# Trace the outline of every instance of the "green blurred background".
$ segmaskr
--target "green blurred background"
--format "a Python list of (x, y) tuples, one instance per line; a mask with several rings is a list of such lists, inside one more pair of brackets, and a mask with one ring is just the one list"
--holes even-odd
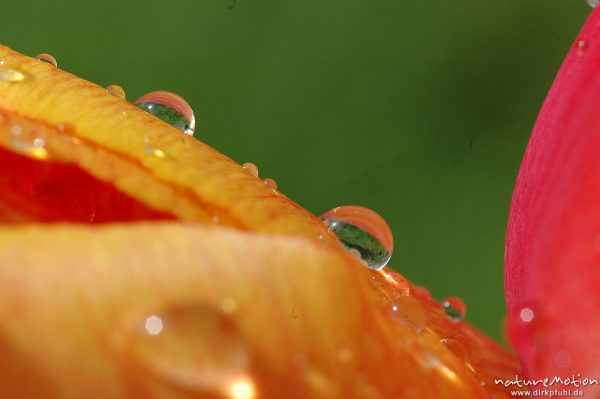
[(118, 84), (124, 87), (131, 102), (149, 90), (168, 89), (187, 98), (197, 114), (197, 132), (202, 140), (241, 163), (251, 161), (258, 165), (261, 176), (275, 178), (282, 192), (317, 214), (343, 204), (360, 204), (376, 210), (387, 219), (395, 235), (395, 251), (391, 265), (416, 283), (427, 286), (435, 297), (461, 296), (469, 307), (467, 319), (498, 338), (504, 311), (503, 286), (503, 245), (510, 198), (520, 161), (537, 113), (562, 60), (590, 10), (584, 0), (518, 0), (437, 2), (389, 0), (296, 0), (112, 1), (90, 2), (57, 0), (49, 2), (23, 0), (2, 3), (0, 42), (29, 55), (48, 52), (56, 56), (61, 68), (102, 85)]

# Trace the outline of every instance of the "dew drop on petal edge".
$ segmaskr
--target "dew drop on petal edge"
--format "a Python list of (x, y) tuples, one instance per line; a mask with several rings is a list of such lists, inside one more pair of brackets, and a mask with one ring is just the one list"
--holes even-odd
[(135, 103), (138, 107), (170, 124), (189, 135), (193, 135), (195, 128), (195, 119), (193, 111), (189, 104), (181, 97), (173, 93), (165, 91), (155, 91), (146, 94), (139, 98)]
[(58, 66), (56, 58), (50, 54), (44, 53), (36, 56), (36, 59), (40, 61), (48, 63), (56, 67)]
[(117, 85), (110, 85), (106, 87), (107, 92), (112, 95), (116, 97), (118, 97), (124, 99), (127, 97), (123, 88)]
[(263, 180), (263, 182), (267, 188), (269, 188), (273, 190), (277, 190), (277, 184), (275, 180), (270, 178), (267, 178)]
[(378, 270), (386, 266), (391, 257), (393, 249), (393, 238), (392, 233), (388, 225), (382, 217), (375, 212), (367, 208), (359, 206), (343, 206), (332, 209), (321, 216), (321, 220), (325, 221), (330, 229), (340, 240), (347, 249), (352, 249), (358, 251), (362, 259), (367, 265), (370, 268)]
[(449, 297), (444, 300), (442, 304), (445, 312), (448, 317), (453, 321), (458, 322), (463, 320), (466, 315), (466, 306), (463, 301), (463, 300), (457, 297)]
[(600, 0), (586, 0), (588, 4), (590, 7), (595, 8), (600, 2)]
[(249, 173), (256, 177), (258, 177), (259, 172), (258, 171), (258, 167), (253, 163), (247, 162), (242, 165), (243, 169), (247, 171)]

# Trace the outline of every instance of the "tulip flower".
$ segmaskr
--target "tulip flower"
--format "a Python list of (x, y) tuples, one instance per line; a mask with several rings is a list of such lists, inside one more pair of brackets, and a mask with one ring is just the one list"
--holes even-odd
[[(569, 52), (544, 104), (531, 137), (519, 174), (512, 202), (506, 242), (505, 285), (510, 324), (510, 334), (528, 378), (533, 379), (576, 377), (600, 380), (600, 322), (596, 316), (600, 303), (600, 210), (600, 119), (597, 112), (600, 96), (600, 10), (595, 9)], [(598, 385), (594, 384), (583, 390), (587, 396), (600, 393)]]

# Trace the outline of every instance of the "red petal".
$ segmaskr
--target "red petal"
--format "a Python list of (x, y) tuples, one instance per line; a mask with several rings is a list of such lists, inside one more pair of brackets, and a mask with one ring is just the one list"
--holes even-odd
[[(593, 12), (568, 55), (551, 89), (536, 123), (518, 178), (513, 197), (507, 235), (505, 283), (510, 325), (510, 335), (529, 378), (564, 376), (581, 373), (581, 377), (600, 379), (600, 258), (600, 8)], [(586, 389), (585, 393), (600, 392), (598, 384)]]

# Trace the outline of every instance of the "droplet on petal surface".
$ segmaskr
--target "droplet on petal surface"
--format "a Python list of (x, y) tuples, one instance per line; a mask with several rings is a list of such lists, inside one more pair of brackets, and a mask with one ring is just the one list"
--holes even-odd
[(452, 338), (444, 338), (439, 341), (443, 344), (459, 359), (461, 360), (465, 360), (467, 356), (467, 354), (466, 350), (460, 342)]
[(425, 309), (421, 303), (413, 297), (409, 296), (401, 296), (395, 301), (389, 309), (388, 316), (397, 321), (414, 330), (417, 334), (422, 332), (427, 324), (427, 314)]
[(368, 267), (378, 270), (384, 267), (389, 261), (391, 257), (393, 249), (393, 238), (391, 230), (383, 218), (375, 212), (367, 208), (359, 206), (341, 206), (333, 209), (323, 214), (320, 218), (327, 223), (329, 228), (340, 240), (347, 249), (352, 249), (357, 250)]
[(247, 368), (249, 364), (249, 356), (247, 350), (232, 318), (218, 307), (196, 306), (177, 308), (149, 315), (126, 337), (124, 342), (126, 354), (134, 364), (148, 371), (174, 388), (190, 390), (196, 393), (228, 398), (253, 398), (254, 386), (247, 374)]
[(107, 92), (112, 95), (116, 97), (118, 97), (124, 99), (127, 97), (123, 88), (117, 85), (110, 85), (106, 87)]
[(195, 117), (192, 109), (188, 103), (181, 97), (173, 93), (165, 91), (155, 91), (146, 94), (138, 99), (134, 104), (142, 109), (168, 123), (189, 135), (193, 135), (195, 128)]
[(266, 178), (263, 182), (264, 182), (265, 186), (273, 190), (277, 190), (277, 184), (275, 180), (270, 178)]
[(5, 82), (16, 83), (24, 81), (27, 77), (26, 74), (20, 71), (18, 65), (13, 57), (6, 57), (0, 60), (0, 80)]
[(442, 304), (445, 312), (448, 317), (454, 322), (458, 322), (463, 320), (466, 314), (466, 306), (463, 301), (463, 300), (457, 297), (449, 297), (444, 300)]
[(56, 67), (58, 66), (56, 58), (50, 54), (44, 53), (36, 56), (36, 59), (40, 61), (48, 63)]
[(249, 162), (242, 164), (243, 169), (247, 171), (249, 173), (256, 177), (258, 177), (259, 172), (258, 171), (258, 167), (254, 164)]

